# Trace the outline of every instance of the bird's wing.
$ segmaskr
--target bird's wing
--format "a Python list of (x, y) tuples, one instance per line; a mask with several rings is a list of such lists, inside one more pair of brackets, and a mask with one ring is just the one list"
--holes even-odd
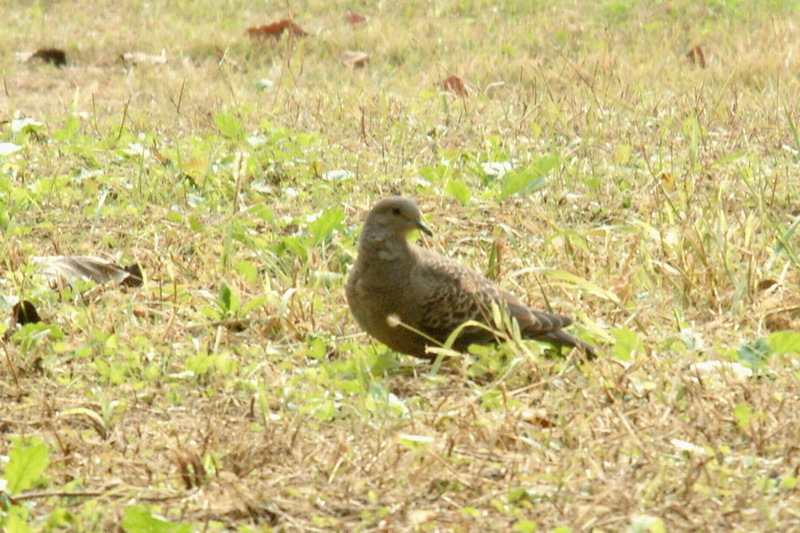
[[(465, 322), (472, 320), (493, 326), (492, 311), (493, 303), (519, 322), (520, 330), (531, 336), (557, 330), (571, 323), (569, 317), (531, 311), (513, 296), (474, 270), (447, 258), (419, 248), (420, 259), (414, 279), (420, 312), (419, 328), (421, 332), (441, 342), (445, 341), (453, 330)], [(459, 340), (461, 344), (490, 342), (495, 339), (494, 333), (483, 328), (473, 327), (464, 330)]]

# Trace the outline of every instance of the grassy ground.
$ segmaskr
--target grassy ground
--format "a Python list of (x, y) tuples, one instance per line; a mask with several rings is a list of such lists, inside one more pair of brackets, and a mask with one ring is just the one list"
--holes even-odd
[[(0, 524), (8, 531), (271, 531), (784, 531), (800, 529), (799, 260), (798, 134), (800, 107), (797, 1), (465, 1), (264, 3), (99, 1), (3, 2), (4, 45), (0, 60), (0, 141), (22, 148), (0, 159), (0, 312), (7, 317), (18, 298), (34, 302), (44, 322), (7, 332), (0, 369), (0, 468)], [(576, 316), (576, 334), (604, 347), (597, 362), (549, 357), (536, 343), (517, 343), (451, 358), (439, 368), (394, 354), (362, 335), (347, 311), (342, 284), (355, 253), (361, 217), (374, 201), (393, 192), (416, 198), (436, 236), (424, 244), (476, 266), (536, 306)], [(33, 256), (95, 255), (143, 267), (146, 279), (141, 289), (86, 283), (54, 291), (33, 265)], [(244, 30), (290, 16), (310, 34), (300, 39), (252, 40)], [(67, 67), (18, 62), (12, 51), (63, 47)], [(162, 53), (167, 64), (130, 66), (118, 59), (123, 52)], [(346, 49), (370, 54), (363, 69), (345, 68), (340, 57)], [(466, 98), (442, 90), (442, 81), (453, 74), (465, 81)], [(370, 17), (355, 27), (344, 20), (349, 9)]]

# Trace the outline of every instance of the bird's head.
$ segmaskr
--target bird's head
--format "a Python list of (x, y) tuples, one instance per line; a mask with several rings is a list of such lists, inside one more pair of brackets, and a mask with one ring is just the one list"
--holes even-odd
[(416, 229), (432, 237), (432, 231), (422, 222), (419, 208), (413, 201), (405, 198), (394, 196), (382, 200), (373, 206), (367, 217), (365, 224), (365, 231), (377, 233), (385, 236), (390, 235), (403, 238), (410, 232)]

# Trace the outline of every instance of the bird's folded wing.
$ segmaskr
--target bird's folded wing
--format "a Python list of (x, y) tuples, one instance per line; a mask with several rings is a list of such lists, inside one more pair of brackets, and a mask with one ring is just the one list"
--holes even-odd
[[(464, 323), (471, 320), (493, 326), (492, 309), (493, 304), (518, 322), (521, 330), (531, 334), (548, 332), (559, 329), (572, 323), (568, 317), (531, 311), (510, 294), (504, 291), (491, 281), (473, 270), (442, 256), (425, 252), (420, 253), (420, 262), (413, 280), (414, 288), (421, 311), (419, 329), (427, 335), (442, 342), (447, 339), (450, 333)], [(462, 334), (477, 343), (491, 341), (494, 337), (492, 331), (475, 327), (466, 329)]]

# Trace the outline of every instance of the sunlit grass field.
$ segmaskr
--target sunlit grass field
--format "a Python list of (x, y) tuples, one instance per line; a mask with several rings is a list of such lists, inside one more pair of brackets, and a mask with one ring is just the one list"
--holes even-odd
[[(800, 135), (800, 3), (796, 0), (555, 1), (257, 2), (27, 1), (0, 0), (4, 42), (0, 53), (0, 392), (0, 529), (7, 531), (559, 531), (800, 531)], [(429, 363), (393, 353), (361, 332), (348, 311), (343, 288), (366, 210), (391, 193), (417, 200), (435, 236), (417, 242), (471, 265), (533, 306), (574, 317), (573, 333), (602, 348), (594, 362), (519, 339)], [(75, 278), (54, 283), (40, 267), (53, 256), (97, 256), (120, 266), (141, 265), (144, 283), (139, 288)], [(251, 38), (246, 29), (292, 19), (308, 35)], [(60, 67), (16, 53), (54, 47), (64, 50), (68, 65)], [(41, 322), (14, 325), (12, 308), (23, 299), (34, 304)], [(365, 66), (347, 64), (347, 52), (365, 52)], [(151, 55), (137, 63), (121, 58), (130, 51)], [(462, 81), (465, 92), (443, 82), (453, 75)]]

